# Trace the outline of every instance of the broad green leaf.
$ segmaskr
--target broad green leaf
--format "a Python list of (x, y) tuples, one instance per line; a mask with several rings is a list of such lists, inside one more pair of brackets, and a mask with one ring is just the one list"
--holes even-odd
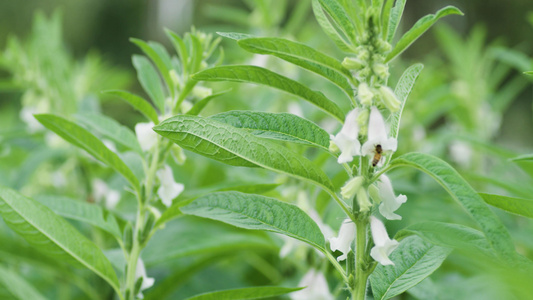
[(146, 57), (138, 55), (133, 55), (132, 60), (134, 66), (137, 72), (138, 79), (141, 85), (150, 98), (162, 114), (164, 112), (165, 100), (165, 95), (162, 87), (161, 80), (158, 73), (155, 68)]
[(485, 202), (493, 206), (511, 213), (515, 214), (529, 218), (533, 218), (533, 199), (525, 199), (505, 196), (493, 194), (480, 193), (479, 195), (485, 200)]
[(149, 102), (141, 97), (131, 93), (125, 91), (117, 90), (107, 90), (109, 91), (104, 91), (104, 93), (116, 96), (122, 98), (133, 106), (133, 108), (140, 112), (155, 124), (159, 124), (158, 116), (157, 112)]
[(97, 205), (72, 199), (62, 196), (52, 196), (37, 196), (36, 200), (49, 208), (55, 213), (65, 218), (81, 221), (100, 228), (108, 232), (120, 241), (122, 238), (122, 232), (118, 222), (114, 215), (105, 210), (101, 207)]
[(263, 196), (236, 192), (218, 192), (207, 195), (198, 198), (188, 205), (181, 208), (183, 213), (216, 220), (246, 229), (270, 231), (286, 235), (293, 238), (300, 240), (309, 244), (325, 253), (325, 239), (317, 224), (304, 212), (297, 206), (279, 201), (279, 200)]
[(448, 6), (438, 11), (434, 14), (426, 16), (418, 20), (408, 32), (404, 34), (400, 40), (396, 44), (393, 49), (388, 55), (386, 59), (386, 62), (390, 61), (396, 57), (400, 54), (405, 50), (436, 22), (441, 18), (448, 15), (455, 14), (460, 15), (464, 15), (461, 11), (455, 7), (451, 6)]
[(212, 292), (205, 293), (188, 298), (186, 300), (241, 300), (258, 299), (269, 298), (284, 295), (296, 291), (303, 289), (301, 288), (292, 288), (269, 286), (263, 286), (259, 287), (253, 287), (237, 289), (229, 290), (224, 290)]
[(439, 299), (440, 292), (440, 288), (432, 281), (430, 277), (428, 277), (415, 286), (409, 289), (407, 292), (408, 293), (416, 299), (420, 300), (433, 299)]
[[(406, 2), (406, 0), (396, 0), (395, 5), (391, 8), (389, 17), (388, 19), (384, 19), (384, 22), (388, 22), (386, 33), (388, 35), (384, 36), (384, 37), (388, 43), (392, 43), (397, 30), (399, 24), (403, 14), (404, 9)], [(387, 2), (394, 2), (394, 0), (390, 1), (390, 0)]]
[(323, 8), (335, 22), (341, 30), (348, 38), (352, 43), (356, 43), (356, 30), (354, 26), (343, 7), (335, 0), (318, 0)]
[(327, 98), (320, 92), (312, 90), (298, 82), (268, 70), (257, 66), (248, 66), (234, 65), (232, 66), (221, 66), (208, 69), (193, 75), (193, 80), (216, 81), (229, 81), (253, 83), (269, 86), (300, 97), (305, 100), (315, 105), (335, 117), (342, 122), (344, 121), (344, 115), (341, 109), (333, 102)]
[(5, 268), (0, 265), (0, 286), (2, 286), (13, 295), (15, 299), (26, 300), (30, 299), (33, 300), (43, 300), (47, 299), (43, 295), (21, 276), (15, 272), (9, 269)]
[(421, 222), (409, 226), (403, 229), (396, 234), (395, 238), (400, 238), (404, 236), (415, 234), (417, 235), (429, 243), (440, 246), (478, 254), (483, 254), (489, 257), (493, 257), (492, 248), (482, 232), (467, 226), (456, 224), (437, 222)]
[(326, 175), (310, 161), (287, 149), (267, 140), (259, 138), (245, 131), (211, 119), (187, 115), (179, 115), (166, 120), (154, 128), (156, 132), (186, 149), (210, 158), (235, 166), (260, 167), (282, 173), (301, 179), (307, 180), (319, 185), (330, 191), (334, 189), (332, 183)]
[(330, 140), (329, 134), (313, 122), (307, 120), (292, 114), (284, 113), (273, 113), (246, 111), (230, 111), (210, 116), (209, 118), (228, 124), (237, 128), (247, 129), (253, 134), (258, 137), (284, 141), (304, 144), (321, 148), (327, 152)]
[(243, 185), (233, 186), (217, 189), (217, 191), (235, 191), (245, 193), (256, 194), (260, 194), (265, 193), (271, 191), (280, 186), (280, 184), (251, 184), (249, 185)]
[(193, 115), (199, 115), (199, 114), (205, 107), (209, 102), (215, 98), (225, 94), (231, 91), (231, 89), (229, 89), (224, 91), (210, 95), (202, 99), (193, 105), (193, 106), (190, 110), (186, 112), (186, 114)]
[(439, 268), (451, 251), (451, 249), (433, 245), (416, 236), (412, 236), (402, 240), (396, 250), (389, 256), (396, 265), (388, 266), (378, 265), (370, 277), (374, 299), (379, 300), (389, 299), (400, 294), (409, 289), (415, 286)]
[(118, 294), (120, 292), (118, 279), (110, 263), (99, 248), (91, 241), (81, 234), (65, 220), (58, 216), (45, 206), (31, 199), (25, 197), (8, 188), (0, 187), (0, 213), (9, 227), (15, 231), (27, 241), (35, 247), (52, 256), (77, 265), (81, 265), (95, 273), (109, 283)]
[(229, 38), (235, 40), (240, 40), (248, 38), (253, 38), (254, 36), (250, 34), (239, 33), (235, 32), (217, 32), (217, 34), (223, 37)]
[(167, 62), (165, 62), (165, 57), (160, 56), (160, 50), (156, 48), (155, 44), (149, 44), (139, 39), (131, 38), (130, 37), (130, 41), (136, 45), (150, 58), (157, 68), (162, 77), (165, 82), (171, 97), (174, 97), (175, 90), (174, 88), (174, 84), (170, 76), (170, 70)]
[(155, 233), (146, 247), (143, 251), (142, 256), (146, 265), (167, 264), (172, 260), (188, 256), (207, 254), (212, 255), (219, 253), (233, 252), (241, 250), (252, 251), (261, 251), (276, 252), (280, 249), (269, 236), (263, 232), (251, 231), (238, 228), (222, 223), (190, 216), (185, 216), (168, 223), (164, 228), (159, 230)]
[(343, 38), (331, 23), (328, 18), (325, 14), (318, 0), (312, 0), (312, 6), (315, 17), (320, 26), (326, 34), (337, 46), (341, 50), (345, 52), (353, 52), (353, 46)]
[(353, 89), (347, 78), (352, 78), (350, 72), (342, 66), (340, 62), (335, 59), (320, 52), (306, 45), (281, 38), (246, 38), (238, 41), (239, 46), (248, 51), (254, 53), (268, 55), (273, 55), (308, 70), (320, 75), (329, 80), (345, 91), (349, 96), (353, 94)]
[(76, 118), (79, 122), (88, 127), (92, 132), (96, 131), (100, 133), (106, 137), (126, 147), (139, 153), (142, 153), (142, 151), (138, 141), (134, 133), (128, 128), (122, 125), (113, 119), (97, 113), (84, 113), (82, 114), (77, 114)]
[(418, 77), (424, 66), (421, 64), (414, 64), (405, 70), (398, 82), (394, 92), (401, 104), (400, 108), (397, 112), (392, 114), (390, 118), (391, 129), (390, 135), (395, 138), (397, 138), (399, 132), (400, 122), (404, 107), (408, 97), (409, 96)]
[(48, 129), (54, 132), (72, 144), (83, 149), (93, 156), (118, 172), (126, 178), (137, 191), (141, 188), (138, 180), (132, 172), (123, 161), (119, 158), (117, 154), (108, 149), (101, 140), (94, 136), (90, 132), (78, 125), (61, 117), (49, 114), (40, 114), (35, 116), (35, 118)]
[(391, 167), (408, 166), (416, 168), (424, 172), (429, 175), (439, 183), (454, 199), (460, 203), (475, 220), (482, 230), (493, 248), (500, 258), (507, 259), (515, 256), (515, 252), (512, 240), (508, 232), (501, 222), (472, 187), (447, 163), (436, 157), (430, 155), (419, 153), (409, 153), (399, 157), (391, 162)]

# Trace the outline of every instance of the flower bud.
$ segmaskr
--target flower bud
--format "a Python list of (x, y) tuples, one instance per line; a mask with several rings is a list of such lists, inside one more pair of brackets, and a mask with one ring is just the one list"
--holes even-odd
[(369, 119), (369, 115), (370, 113), (368, 109), (364, 109), (362, 110), (361, 110), (358, 116), (357, 121), (360, 127), (367, 126), (368, 124)]
[(347, 200), (353, 198), (357, 192), (358, 192), (362, 185), (364, 181), (364, 177), (360, 176), (350, 179), (341, 189), (341, 196), (345, 199)]
[(175, 144), (174, 143), (171, 147), (170, 151), (173, 158), (175, 162), (179, 165), (183, 165), (186, 159), (185, 153), (181, 147)]
[(374, 203), (378, 204), (382, 202), (381, 196), (380, 196), (378, 188), (374, 185), (370, 185), (368, 189), (368, 192), (370, 196)]
[(331, 140), (330, 139), (329, 150), (330, 152), (334, 154), (335, 154), (339, 152), (340, 152), (340, 150), (336, 144)]
[(197, 85), (193, 88), (192, 93), (193, 96), (199, 99), (202, 99), (211, 95), (212, 95), (212, 89), (210, 88), (205, 87)]
[(342, 66), (349, 70), (356, 70), (360, 69), (364, 66), (364, 62), (357, 58), (351, 57), (345, 57), (342, 63)]
[(362, 48), (358, 51), (357, 58), (359, 60), (365, 62), (369, 60), (370, 56), (370, 55), (369, 51), (365, 48), (361, 47)]
[(390, 43), (389, 43), (384, 40), (380, 38), (379, 38), (377, 42), (377, 47), (380, 52), (385, 53), (391, 51), (392, 47), (391, 47)]
[(362, 212), (368, 212), (372, 206), (372, 205), (369, 200), (368, 197), (366, 189), (362, 188), (361, 187), (357, 193), (357, 200), (359, 207), (359, 211)]
[(376, 75), (380, 78), (383, 79), (388, 78), (389, 74), (390, 76), (388, 69), (389, 69), (387, 65), (380, 63), (375, 63), (373, 66), (373, 70)]
[(391, 112), (396, 112), (400, 109), (401, 103), (397, 98), (392, 89), (386, 86), (381, 86), (379, 90), (381, 94), (383, 103)]
[(367, 106), (371, 106), (372, 104), (372, 100), (374, 96), (368, 84), (363, 82), (359, 85), (358, 90), (358, 97), (361, 104)]

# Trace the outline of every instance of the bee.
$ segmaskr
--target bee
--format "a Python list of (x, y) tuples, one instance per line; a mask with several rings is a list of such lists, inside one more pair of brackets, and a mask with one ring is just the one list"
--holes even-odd
[(375, 154), (372, 161), (372, 166), (375, 167), (380, 161), (382, 157), (382, 154), (383, 150), (381, 145), (379, 144), (375, 146)]

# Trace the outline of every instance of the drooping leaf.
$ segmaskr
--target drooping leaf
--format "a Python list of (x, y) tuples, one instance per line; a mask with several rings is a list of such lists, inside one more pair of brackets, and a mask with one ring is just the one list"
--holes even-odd
[[(388, 19), (384, 19), (384, 21), (388, 22), (387, 26), (387, 30), (385, 31), (387, 35), (383, 37), (387, 40), (388, 43), (392, 43), (397, 30), (399, 24), (403, 14), (404, 9), (406, 2), (406, 0), (396, 0), (395, 5), (391, 8), (389, 17)], [(394, 2), (394, 0), (390, 1), (387, 2)]]
[(404, 34), (400, 40), (396, 44), (390, 53), (387, 55), (386, 62), (390, 61), (396, 57), (404, 51), (426, 31), (441, 18), (445, 16), (455, 14), (460, 15), (464, 15), (461, 11), (455, 7), (451, 6), (448, 6), (438, 11), (434, 14), (428, 15), (418, 20), (408, 32)]
[(5, 268), (0, 265), (0, 287), (2, 286), (13, 295), (15, 299), (24, 300), (30, 299), (35, 300), (46, 300), (46, 298), (34, 287), (21, 276), (15, 272), (9, 269)]
[(215, 98), (225, 94), (231, 91), (231, 89), (229, 89), (224, 91), (210, 95), (202, 99), (193, 105), (193, 106), (190, 110), (186, 112), (186, 114), (193, 115), (198, 115), (205, 107), (209, 102)]
[(321, 109), (335, 117), (342, 122), (344, 121), (344, 115), (341, 109), (333, 102), (327, 98), (320, 92), (312, 90), (298, 82), (263, 68), (255, 66), (234, 65), (232, 66), (221, 66), (208, 69), (192, 75), (194, 80), (215, 81), (230, 81), (252, 83), (269, 86), (300, 97), (305, 100), (315, 105)]
[(269, 286), (263, 286), (259, 287), (253, 287), (237, 289), (228, 290), (224, 290), (212, 292), (205, 293), (188, 298), (186, 300), (237, 300), (260, 299), (269, 298), (284, 295), (296, 291), (303, 289), (301, 288), (292, 288)]
[(353, 95), (353, 89), (347, 78), (352, 78), (350, 72), (342, 66), (340, 62), (335, 59), (320, 52), (306, 45), (281, 38), (246, 38), (238, 41), (239, 46), (248, 51), (254, 53), (268, 55), (273, 55), (308, 70), (320, 75), (329, 80), (345, 91), (347, 95)]
[(99, 248), (91, 241), (81, 234), (65, 220), (58, 216), (45, 206), (31, 199), (25, 197), (10, 189), (4, 187), (0, 187), (0, 213), (7, 225), (35, 247), (52, 256), (74, 264), (79, 266), (80, 265), (92, 271), (109, 283), (118, 294), (120, 292), (118, 279), (110, 263)]
[(134, 133), (128, 128), (122, 125), (113, 119), (97, 113), (85, 113), (76, 115), (76, 119), (83, 124), (93, 131), (97, 131), (106, 137), (126, 147), (139, 153), (142, 153), (142, 151), (138, 141)]
[(485, 202), (493, 206), (511, 213), (533, 219), (533, 199), (526, 199), (492, 194), (481, 193), (479, 194)]
[(326, 34), (342, 51), (347, 52), (352, 52), (353, 46), (341, 36), (341, 34), (337, 31), (324, 12), (318, 0), (312, 0), (312, 6), (315, 17), (320, 26)]
[(343, 7), (339, 4), (337, 0), (318, 0), (322, 7), (329, 15), (335, 22), (336, 24), (351, 42), (354, 43), (356, 42), (356, 29), (347, 14)]
[(505, 260), (516, 256), (512, 240), (508, 232), (501, 222), (497, 217), (484, 202), (482, 198), (476, 192), (450, 165), (438, 158), (430, 155), (419, 153), (409, 153), (399, 157), (391, 162), (391, 167), (408, 166), (416, 168), (424, 172), (429, 175), (439, 183), (454, 199), (460, 203), (463, 207), (474, 219), (480, 227), (491, 245), (499, 257)]
[(94, 136), (90, 132), (76, 124), (61, 117), (49, 114), (40, 114), (35, 116), (36, 119), (47, 128), (60, 136), (72, 144), (83, 149), (93, 156), (118, 172), (126, 178), (137, 191), (141, 188), (138, 180), (132, 172), (123, 161), (119, 158), (117, 154), (108, 149), (101, 140)]
[(241, 192), (218, 192), (200, 197), (188, 205), (181, 208), (183, 213), (202, 217), (220, 221), (242, 228), (256, 230), (264, 230), (279, 233), (303, 241), (324, 252), (325, 240), (323, 235), (318, 226), (308, 215), (295, 205), (282, 202), (276, 199), (258, 195), (239, 193)]
[(247, 129), (253, 134), (259, 137), (285, 141), (299, 143), (321, 148), (327, 152), (330, 140), (329, 134), (313, 122), (304, 119), (292, 114), (284, 113), (273, 113), (246, 111), (230, 111), (210, 116), (209, 118), (231, 125), (237, 128)]
[(442, 263), (450, 253), (451, 249), (433, 245), (423, 240), (417, 236), (412, 236), (402, 240), (399, 246), (389, 257), (396, 264), (388, 266), (378, 265), (370, 277), (374, 299), (378, 300), (383, 300), (392, 298), (415, 286), (435, 271)]
[(141, 97), (131, 93), (125, 91), (117, 90), (107, 90), (109, 91), (104, 91), (104, 93), (116, 96), (121, 98), (131, 104), (134, 108), (145, 116), (155, 124), (159, 124), (158, 116), (157, 112), (149, 102)]
[(166, 120), (154, 128), (156, 132), (186, 149), (210, 158), (235, 166), (260, 167), (310, 181), (331, 191), (333, 188), (330, 180), (324, 173), (307, 159), (287, 149), (269, 141), (255, 136), (245, 131), (211, 119), (187, 115), (179, 115)]
[(164, 112), (165, 96), (164, 91), (162, 87), (161, 80), (158, 73), (155, 68), (146, 57), (137, 55), (133, 55), (132, 60), (134, 66), (137, 71), (138, 80), (141, 84), (143, 88), (160, 112)]

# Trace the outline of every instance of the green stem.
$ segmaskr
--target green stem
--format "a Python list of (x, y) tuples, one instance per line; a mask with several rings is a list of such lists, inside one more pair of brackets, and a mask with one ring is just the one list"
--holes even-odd
[(139, 207), (136, 225), (134, 236), (133, 245), (128, 259), (126, 279), (126, 291), (129, 291), (129, 299), (125, 300), (135, 300), (135, 296), (134, 291), (136, 280), (136, 272), (137, 264), (142, 248), (140, 244), (140, 235), (142, 228), (144, 224), (144, 206)]
[(324, 251), (326, 252), (322, 252), (326, 255), (326, 257), (333, 265), (337, 270), (342, 277), (344, 281), (344, 282), (348, 282), (348, 278), (343, 268), (342, 267), (332, 255), (329, 251)]
[(366, 269), (365, 262), (366, 253), (367, 233), (368, 219), (365, 217), (359, 219), (356, 223), (356, 256), (355, 277), (356, 283), (355, 281), (354, 289), (352, 292), (352, 300), (364, 300), (366, 295), (367, 282), (369, 274)]

